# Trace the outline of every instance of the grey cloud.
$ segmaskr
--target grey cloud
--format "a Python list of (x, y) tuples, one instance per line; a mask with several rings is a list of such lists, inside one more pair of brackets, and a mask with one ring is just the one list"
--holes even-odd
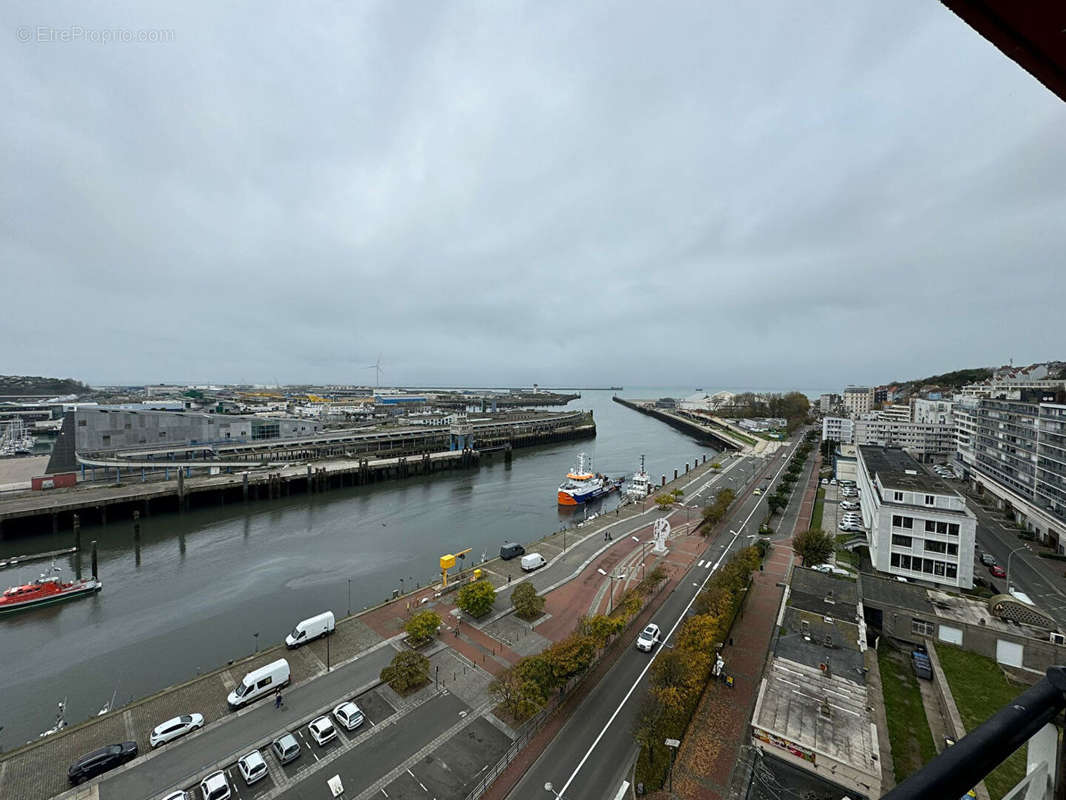
[(913, 1), (882, 10), (843, 2), (800, 7), (790, 4), (418, 4), (381, 2), (285, 9), (193, 3), (171, 8), (117, 4), (91, 11), (71, 2), (28, 11), (15, 24), (174, 29), (174, 41), (159, 44), (19, 43), (13, 32), (0, 42), (0, 81), (9, 103), (0, 126), (0, 262), (12, 302), (0, 319), (0, 360), (4, 372), (73, 375), (96, 383), (183, 380), (369, 382), (364, 366), (383, 353), (389, 383), (679, 384), (824, 388), (1004, 361), (1062, 357), (1046, 327), (1060, 310), (1066, 156), (1059, 141), (1066, 114), (1056, 98), (941, 6)]

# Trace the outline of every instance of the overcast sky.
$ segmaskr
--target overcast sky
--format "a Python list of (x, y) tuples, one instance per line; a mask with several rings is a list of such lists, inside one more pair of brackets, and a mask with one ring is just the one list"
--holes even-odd
[[(3, 268), (0, 373), (72, 376), (91, 382), (370, 382), (380, 353), (388, 384), (598, 385), (602, 384), (833, 388), (975, 366), (1066, 357), (1062, 327), (1066, 241), (1066, 105), (937, 2), (548, 3), (354, 2), (271, 11), (266, 4), (22, 4), (0, 39), (0, 81), (6, 98), (0, 121), (0, 262)], [(88, 41), (142, 33), (162, 42)]]

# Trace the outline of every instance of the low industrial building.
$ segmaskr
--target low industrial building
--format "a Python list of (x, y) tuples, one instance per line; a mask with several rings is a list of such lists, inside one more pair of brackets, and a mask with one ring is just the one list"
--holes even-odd
[(864, 525), (867, 529), (870, 555), (874, 569), (897, 576), (960, 588), (972, 588), (976, 529), (976, 516), (967, 508), (964, 498), (944, 481), (926, 473), (914, 459), (899, 448), (858, 446), (858, 485)]
[(779, 621), (780, 625), (772, 656), (761, 682), (752, 721), (752, 745), (759, 751), (804, 770), (821, 781), (825, 796), (880, 798), (882, 782), (877, 729), (871, 714), (872, 702), (865, 682), (867, 657), (861, 609), (854, 580), (800, 568), (794, 570)]

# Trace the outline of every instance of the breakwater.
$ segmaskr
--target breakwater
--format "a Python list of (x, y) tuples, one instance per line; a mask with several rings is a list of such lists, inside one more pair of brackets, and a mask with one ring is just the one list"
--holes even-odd
[(704, 424), (683, 413), (675, 413), (665, 409), (656, 408), (651, 400), (643, 402), (627, 400), (617, 396), (613, 396), (614, 402), (641, 413), (655, 418), (683, 432), (710, 443), (718, 449), (741, 450), (747, 445), (723, 429)]

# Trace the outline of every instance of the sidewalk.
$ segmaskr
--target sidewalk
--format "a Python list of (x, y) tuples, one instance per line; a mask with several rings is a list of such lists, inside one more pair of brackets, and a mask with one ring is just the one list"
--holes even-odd
[(742, 797), (748, 781), (747, 768), (736, 769), (746, 763), (745, 752), (749, 750), (749, 727), (764, 668), (774, 634), (785, 583), (793, 565), (792, 537), (809, 526), (817, 492), (820, 457), (813, 450), (806, 474), (806, 482), (793, 530), (786, 538), (775, 540), (761, 571), (755, 573), (743, 605), (730, 633), (732, 643), (721, 650), (728, 673), (734, 677), (735, 685), (731, 689), (720, 683), (708, 684), (678, 752), (673, 775), (674, 796), (691, 800), (723, 800), (730, 797)]

